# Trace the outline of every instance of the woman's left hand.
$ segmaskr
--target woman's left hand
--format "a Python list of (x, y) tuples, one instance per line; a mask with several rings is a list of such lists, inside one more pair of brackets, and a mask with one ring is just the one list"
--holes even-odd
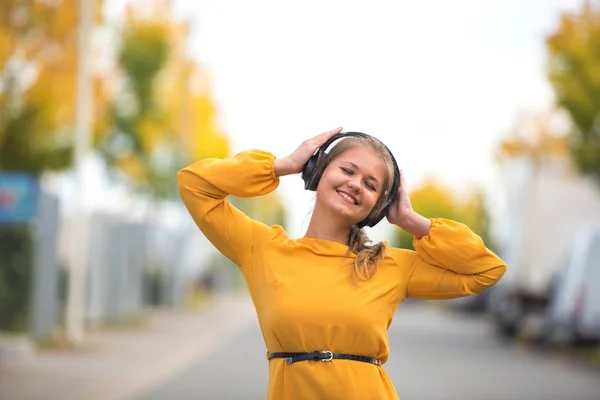
[(390, 207), (387, 216), (388, 221), (393, 224), (402, 227), (402, 221), (406, 220), (414, 211), (412, 207), (404, 177), (404, 173), (400, 170), (400, 181), (398, 189), (398, 193), (397, 197)]
[(406, 231), (416, 237), (420, 238), (427, 235), (431, 227), (431, 222), (429, 219), (422, 216), (413, 210), (404, 176), (403, 171), (400, 171), (400, 181), (397, 198), (391, 205), (387, 215), (388, 221)]

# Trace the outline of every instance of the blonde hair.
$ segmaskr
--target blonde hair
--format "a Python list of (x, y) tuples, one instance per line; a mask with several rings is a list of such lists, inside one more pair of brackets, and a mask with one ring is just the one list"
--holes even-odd
[[(324, 171), (331, 161), (353, 147), (360, 146), (368, 147), (378, 155), (384, 163), (386, 174), (384, 185), (385, 189), (379, 197), (375, 205), (367, 218), (379, 212), (384, 202), (391, 194), (390, 192), (392, 187), (394, 174), (394, 168), (393, 161), (387, 149), (380, 141), (373, 137), (367, 136), (350, 136), (339, 141), (333, 146), (322, 160), (321, 165), (317, 165), (317, 173), (313, 174), (313, 179), (319, 179)], [(380, 242), (373, 244), (366, 234), (363, 228), (359, 228), (356, 224), (351, 227), (347, 242), (349, 248), (348, 255), (352, 253), (356, 254), (356, 258), (353, 265), (352, 278), (355, 283), (357, 277), (363, 281), (367, 281), (374, 275), (378, 268), (380, 261), (384, 259), (387, 247), (385, 242)]]

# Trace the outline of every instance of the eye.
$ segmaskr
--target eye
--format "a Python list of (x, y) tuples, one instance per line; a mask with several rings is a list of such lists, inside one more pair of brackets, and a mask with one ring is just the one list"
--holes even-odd
[(377, 191), (374, 185), (369, 182), (366, 182), (366, 186), (371, 190), (375, 192)]
[(346, 174), (351, 175), (353, 174), (353, 171), (347, 168), (341, 167), (341, 168)]

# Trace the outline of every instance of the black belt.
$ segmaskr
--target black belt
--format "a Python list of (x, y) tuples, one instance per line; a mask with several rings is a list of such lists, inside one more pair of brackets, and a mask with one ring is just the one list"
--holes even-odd
[(276, 358), (286, 358), (286, 363), (289, 364), (300, 361), (313, 360), (320, 360), (324, 362), (329, 362), (333, 359), (341, 359), (365, 362), (380, 366), (380, 362), (375, 358), (366, 356), (346, 354), (334, 353), (330, 351), (315, 351), (313, 352), (305, 353), (283, 352), (270, 353), (268, 357), (269, 360)]

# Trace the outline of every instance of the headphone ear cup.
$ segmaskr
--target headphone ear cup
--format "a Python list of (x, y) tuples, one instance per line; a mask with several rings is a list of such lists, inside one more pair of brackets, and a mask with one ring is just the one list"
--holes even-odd
[(366, 226), (373, 227), (386, 217), (390, 206), (394, 200), (394, 197), (389, 197), (381, 207), (381, 211), (374, 215), (369, 217), (357, 224), (359, 228)]
[(318, 165), (321, 158), (325, 157), (325, 152), (328, 147), (334, 142), (338, 139), (348, 135), (347, 133), (341, 132), (343, 133), (338, 133), (329, 138), (326, 142), (317, 149), (315, 153), (309, 159), (304, 166), (302, 170), (301, 177), (304, 182), (305, 191), (306, 190), (316, 191), (318, 184), (320, 180), (320, 176), (315, 176), (318, 172)]
[(374, 226), (382, 220), (386, 213), (382, 212), (377, 213), (379, 214), (374, 215), (369, 218), (367, 218), (358, 224), (359, 228), (361, 228), (365, 226), (373, 227)]
[(310, 190), (315, 191), (318, 184), (318, 179), (313, 179), (316, 171), (316, 167), (319, 156), (319, 152), (318, 152), (311, 157), (304, 166), (302, 172), (301, 177), (304, 182), (305, 190)]

